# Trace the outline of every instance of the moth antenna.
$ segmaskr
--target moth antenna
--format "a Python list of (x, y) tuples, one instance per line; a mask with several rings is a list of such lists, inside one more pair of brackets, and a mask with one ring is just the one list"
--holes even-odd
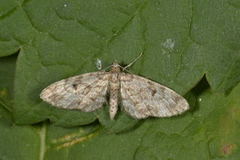
[(113, 66), (111, 65), (108, 66), (100, 70), (101, 71), (105, 71), (109, 68)]
[(123, 72), (125, 70), (135, 63), (143, 54), (143, 52), (141, 52), (139, 56), (135, 58), (132, 62), (127, 65), (128, 66), (123, 67)]

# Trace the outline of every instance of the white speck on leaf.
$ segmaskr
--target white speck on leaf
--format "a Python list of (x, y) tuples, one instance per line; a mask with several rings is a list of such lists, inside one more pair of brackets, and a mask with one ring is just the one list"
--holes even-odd
[(164, 49), (161, 49), (162, 53), (162, 55), (164, 55), (168, 52)]
[(102, 61), (98, 58), (97, 57), (96, 62), (95, 64), (97, 69), (100, 70), (102, 69)]
[(175, 45), (175, 41), (173, 39), (169, 38), (165, 40), (166, 41), (162, 43), (162, 46), (167, 49), (172, 50), (173, 50)]

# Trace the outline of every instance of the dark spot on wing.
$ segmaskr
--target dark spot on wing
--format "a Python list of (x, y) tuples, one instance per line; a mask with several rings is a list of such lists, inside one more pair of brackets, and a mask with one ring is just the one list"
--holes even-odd
[(151, 93), (153, 97), (156, 93), (157, 92), (156, 89), (151, 89)]
[(153, 96), (155, 95), (157, 91), (154, 86), (152, 82), (150, 81), (146, 82), (149, 84), (148, 88), (150, 89), (152, 97)]
[(93, 102), (96, 100), (95, 98), (91, 97), (88, 98)]
[(147, 81), (147, 83), (151, 86), (154, 84), (150, 81)]
[(176, 96), (175, 95), (174, 100), (176, 103), (177, 104), (181, 99), (182, 101), (182, 97), (178, 96)]
[(72, 86), (76, 91), (77, 87), (77, 84), (72, 84)]

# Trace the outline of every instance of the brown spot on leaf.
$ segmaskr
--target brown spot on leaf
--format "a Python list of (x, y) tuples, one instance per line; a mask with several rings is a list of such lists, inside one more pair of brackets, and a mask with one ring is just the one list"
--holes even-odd
[(66, 138), (66, 142), (62, 144), (59, 144), (56, 148), (57, 150), (62, 149), (67, 147), (68, 148), (72, 146), (73, 145), (86, 141), (90, 139), (91, 139), (99, 134), (99, 132), (96, 132), (92, 133), (82, 137), (75, 137), (71, 138), (71, 137), (69, 138), (65, 136)]
[(4, 90), (0, 90), (0, 97), (8, 96), (7, 95), (8, 93), (6, 89), (2, 89)]
[(236, 148), (236, 144), (225, 144), (227, 145), (223, 145), (221, 149), (221, 151), (224, 155), (228, 155), (232, 154), (232, 151)]

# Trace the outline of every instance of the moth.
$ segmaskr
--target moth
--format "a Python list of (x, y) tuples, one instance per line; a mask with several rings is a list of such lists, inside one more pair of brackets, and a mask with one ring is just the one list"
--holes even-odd
[(40, 95), (41, 99), (59, 108), (80, 110), (84, 112), (91, 112), (103, 107), (104, 104), (109, 104), (109, 109), (110, 119), (114, 119), (115, 116), (118, 110), (118, 106), (121, 105), (123, 109), (132, 117), (138, 119), (143, 119), (149, 117), (169, 117), (180, 114), (189, 109), (189, 104), (183, 97), (171, 89), (165, 86), (140, 76), (124, 72), (126, 68), (135, 62), (136, 59), (126, 67), (123, 67), (116, 63), (113, 63), (109, 72), (105, 71), (100, 71), (89, 73), (79, 75), (58, 81), (43, 89)]

